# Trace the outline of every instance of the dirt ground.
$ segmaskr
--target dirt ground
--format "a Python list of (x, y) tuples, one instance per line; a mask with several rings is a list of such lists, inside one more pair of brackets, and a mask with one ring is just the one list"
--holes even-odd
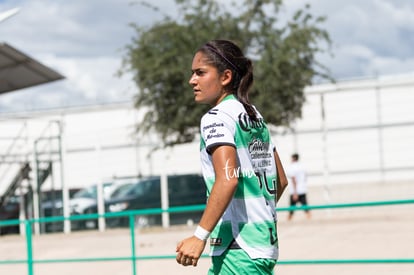
[[(304, 213), (298, 212), (292, 221), (286, 221), (286, 211), (279, 214), (280, 263), (275, 270), (275, 274), (291, 275), (306, 274), (364, 275), (368, 274), (383, 275), (389, 274), (398, 275), (414, 275), (414, 263), (394, 264), (290, 264), (286, 261), (299, 260), (362, 259), (394, 259), (407, 258), (414, 259), (414, 205), (398, 205), (398, 206), (376, 207), (348, 210), (312, 210), (312, 219), (306, 219)], [(34, 260), (84, 258), (84, 262), (46, 263), (34, 263), (34, 275), (88, 275), (92, 274), (107, 275), (134, 275), (131, 261), (127, 259), (120, 261), (111, 260), (103, 261), (91, 261), (87, 258), (131, 257), (130, 232), (126, 229), (116, 229), (103, 232), (94, 231), (65, 234), (48, 234), (33, 237), (33, 252)], [(140, 260), (136, 261), (136, 274), (175, 274), (179, 275), (196, 274), (206, 274), (211, 260), (207, 257), (201, 259), (198, 267), (182, 267), (174, 261), (175, 246), (178, 241), (192, 234), (195, 226), (180, 226), (167, 229), (155, 228), (136, 231), (136, 255), (141, 256), (159, 256), (163, 259)], [(25, 238), (20, 236), (0, 236), (0, 262), (27, 259)], [(20, 275), (28, 274), (28, 269), (25, 263), (0, 264), (0, 275)]]

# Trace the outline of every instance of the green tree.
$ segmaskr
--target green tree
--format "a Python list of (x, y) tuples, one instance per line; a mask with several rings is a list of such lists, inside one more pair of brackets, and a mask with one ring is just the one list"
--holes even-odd
[[(268, 123), (275, 126), (289, 126), (292, 121), (301, 117), (301, 109), (305, 101), (304, 87), (311, 84), (313, 79), (318, 76), (328, 78), (328, 70), (315, 60), (316, 53), (327, 51), (318, 44), (324, 43), (329, 50), (330, 40), (328, 33), (318, 26), (325, 21), (324, 17), (314, 17), (310, 14), (308, 5), (298, 11), (281, 27), (277, 19), (282, 5), (282, 0), (246, 0), (241, 4), (231, 3), (231, 12), (214, 0), (175, 0), (180, 16), (174, 20), (168, 16), (151, 26), (145, 28), (132, 24), (136, 34), (126, 48), (123, 71), (131, 71), (139, 90), (135, 98), (135, 107), (146, 110), (146, 114), (137, 127), (139, 131), (146, 132), (153, 130), (160, 134), (165, 146), (192, 141), (199, 130), (199, 120), (210, 106), (197, 106), (194, 102), (193, 93), (188, 83), (193, 55), (196, 49), (204, 43), (212, 39), (228, 39), (237, 43), (254, 62), (255, 83), (250, 98), (253, 104), (257, 106)], [(142, 5), (150, 6), (147, 2)]]

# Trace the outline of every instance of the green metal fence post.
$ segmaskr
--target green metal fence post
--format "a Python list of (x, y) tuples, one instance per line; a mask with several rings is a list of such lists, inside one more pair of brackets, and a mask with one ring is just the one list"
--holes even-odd
[(132, 260), (132, 267), (133, 275), (136, 275), (136, 259), (135, 240), (135, 228), (134, 216), (133, 214), (129, 214), (129, 221), (131, 238), (131, 242)]
[(27, 259), (28, 271), (28, 275), (33, 275), (33, 256), (32, 237), (32, 221), (30, 220), (26, 220), (25, 223), (26, 242), (27, 246)]

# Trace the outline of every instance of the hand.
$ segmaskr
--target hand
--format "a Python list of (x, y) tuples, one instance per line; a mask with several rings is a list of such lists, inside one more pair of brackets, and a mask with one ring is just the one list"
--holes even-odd
[(299, 198), (298, 194), (293, 194), (293, 197), (292, 198), (294, 202), (298, 202)]
[(178, 243), (176, 250), (177, 253), (176, 260), (178, 264), (182, 264), (184, 266), (190, 266), (188, 265), (196, 266), (201, 255), (204, 250), (206, 243), (206, 241), (201, 240), (194, 236), (182, 240), (180, 243)]

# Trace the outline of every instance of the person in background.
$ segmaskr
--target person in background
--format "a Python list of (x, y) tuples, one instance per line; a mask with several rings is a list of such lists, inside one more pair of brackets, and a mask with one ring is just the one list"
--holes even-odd
[(176, 262), (185, 266), (196, 266), (210, 236), (210, 254), (212, 258), (212, 266), (207, 274), (272, 274), (278, 257), (278, 246), (276, 203), (288, 183), (277, 152), (264, 119), (248, 99), (248, 93), (253, 81), (253, 71), (252, 62), (246, 58), (238, 46), (227, 40), (212, 40), (197, 50), (192, 63), (192, 75), (189, 82), (192, 87), (196, 103), (210, 104), (211, 108), (202, 118), (200, 129), (201, 133), (200, 144), (201, 161), (203, 174), (207, 188), (208, 197), (206, 207), (194, 235), (179, 242), (176, 248)]
[[(290, 205), (291, 207), (295, 206), (299, 203), (304, 206), (307, 206), (307, 177), (305, 168), (299, 160), (299, 154), (295, 153), (291, 155), (291, 163), (287, 170), (287, 176), (289, 181), (290, 199)], [(288, 216), (288, 220), (292, 220), (295, 211), (290, 211)], [(305, 209), (306, 214), (308, 219), (312, 218), (309, 210)]]

